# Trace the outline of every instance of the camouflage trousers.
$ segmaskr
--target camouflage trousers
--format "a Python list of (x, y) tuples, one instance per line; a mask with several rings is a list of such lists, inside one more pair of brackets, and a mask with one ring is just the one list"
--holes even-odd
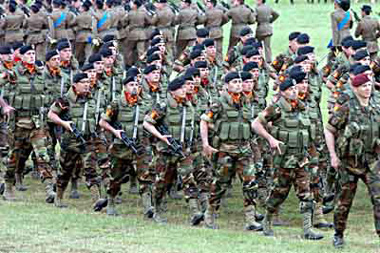
[[(334, 222), (335, 230), (339, 233), (343, 235), (343, 233), (346, 228), (348, 216), (356, 193), (358, 181), (360, 179), (366, 184), (371, 200), (373, 207), (375, 228), (378, 235), (380, 236), (380, 173), (379, 175), (380, 167), (380, 161), (375, 161), (371, 164), (369, 164), (370, 168), (369, 168), (363, 164), (360, 164), (354, 168), (360, 168), (364, 171), (361, 173), (353, 173), (354, 169), (351, 167), (342, 168), (339, 172), (341, 188), (337, 200), (338, 200), (334, 215)], [(365, 171), (363, 168), (368, 168)]]
[[(236, 174), (242, 179), (243, 183), (247, 183), (255, 180), (255, 173), (254, 162), (250, 148), (246, 148), (243, 152), (239, 153), (231, 152), (218, 152), (216, 156), (216, 162), (215, 175), (211, 184), (210, 191), (209, 205), (215, 209), (213, 210), (218, 210), (221, 204), (221, 200), (226, 192), (231, 181), (233, 176)], [(244, 207), (256, 204), (251, 194), (246, 194), (243, 187), (244, 203)]]
[(300, 212), (304, 213), (308, 211), (311, 211), (313, 207), (312, 198), (310, 190), (310, 176), (305, 167), (289, 168), (284, 168), (280, 167), (275, 169), (273, 188), (270, 193), (266, 202), (266, 208), (268, 212), (273, 213), (277, 212), (279, 207), (287, 198), (291, 188), (293, 184), (298, 198), (300, 202)]
[(186, 200), (193, 198), (198, 198), (199, 192), (193, 174), (193, 157), (187, 151), (186, 155), (187, 155), (185, 159), (162, 152), (157, 152), (156, 169), (156, 175), (154, 183), (153, 192), (153, 198), (157, 201), (164, 199), (169, 182), (165, 179), (167, 179), (167, 173), (173, 173), (173, 170), (177, 170), (178, 175), (182, 176), (183, 182), (184, 192)]
[(202, 148), (201, 140), (198, 140), (194, 151), (193, 152), (194, 159), (193, 164), (194, 168), (193, 172), (194, 178), (197, 184), (198, 188), (201, 192), (206, 192), (208, 193), (210, 189), (210, 185), (212, 181), (212, 166), (211, 162), (207, 158), (203, 156), (202, 152), (203, 146)]
[(22, 173), (26, 162), (28, 158), (32, 151), (36, 154), (36, 159), (37, 167), (42, 179), (43, 180), (52, 178), (52, 169), (50, 165), (50, 158), (48, 153), (48, 149), (51, 148), (51, 142), (50, 137), (48, 131), (42, 128), (37, 128), (29, 129), (23, 128), (16, 126), (14, 132), (14, 146), (11, 151), (8, 160), (8, 165), (7, 170), (5, 176), (5, 180), (10, 183), (15, 183), (15, 173)]
[(112, 144), (109, 150), (111, 155), (111, 166), (108, 175), (109, 184), (107, 188), (107, 193), (113, 197), (116, 197), (119, 192), (121, 188), (121, 184), (128, 181), (128, 177), (132, 174), (136, 174), (140, 184), (140, 193), (151, 192), (154, 178), (154, 172), (150, 168), (150, 163), (152, 159), (151, 151), (150, 153), (148, 147), (143, 154), (139, 156), (131, 153), (131, 151), (126, 148), (124, 144)]
[(96, 154), (97, 152), (94, 138), (90, 138), (86, 143), (85, 147), (81, 148), (75, 147), (61, 148), (60, 159), (60, 170), (57, 177), (57, 187), (64, 189), (66, 188), (76, 169), (79, 169), (78, 166), (79, 165), (83, 166), (83, 170), (87, 187), (89, 188), (94, 185), (100, 185), (100, 179), (97, 172), (97, 158)]
[(0, 173), (6, 170), (7, 164), (8, 155), (10, 148), (11, 141), (9, 136), (10, 132), (8, 131), (8, 127), (6, 123), (4, 122), (0, 122)]

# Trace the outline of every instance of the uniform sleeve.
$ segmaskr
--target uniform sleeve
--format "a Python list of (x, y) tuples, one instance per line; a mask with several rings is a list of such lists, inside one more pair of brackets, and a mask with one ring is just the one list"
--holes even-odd
[(258, 118), (262, 124), (266, 125), (267, 124), (281, 117), (281, 110), (279, 107), (273, 105), (266, 107), (260, 114), (259, 112)]
[(112, 123), (113, 119), (115, 119), (118, 115), (118, 103), (115, 101), (114, 101), (106, 107), (106, 110), (103, 114), (102, 112), (101, 119), (102, 119), (108, 122), (108, 123)]
[(349, 113), (349, 107), (347, 102), (343, 103), (339, 100), (345, 100), (344, 95), (340, 97), (339, 97), (330, 115), (328, 122), (326, 126), (326, 129), (330, 130), (330, 131), (335, 133), (336, 131), (344, 129), (345, 125), (346, 125)]
[(201, 120), (203, 120), (209, 123), (214, 123), (219, 116), (221, 112), (222, 105), (218, 102), (214, 102), (206, 112), (201, 115)]
[(157, 122), (162, 120), (165, 118), (166, 112), (166, 105), (164, 104), (157, 104), (156, 106), (145, 115), (144, 120), (145, 121), (154, 125), (158, 123)]
[(332, 34), (333, 46), (338, 46), (339, 44), (338, 38), (339, 40), (338, 33), (338, 26), (337, 21), (333, 12), (331, 15), (331, 24)]
[(249, 17), (248, 24), (254, 24), (256, 20), (256, 12), (250, 9), (249, 8), (250, 13)]
[(362, 22), (359, 22), (357, 27), (356, 28), (355, 33), (355, 37), (357, 37), (357, 38), (361, 35), (362, 31)]
[(50, 112), (51, 111), (55, 113), (58, 115), (60, 115), (65, 107), (64, 101), (62, 100), (57, 100), (55, 101), (54, 101), (50, 108)]
[(272, 23), (277, 20), (280, 15), (275, 10), (271, 9), (271, 14), (272, 16), (270, 22)]

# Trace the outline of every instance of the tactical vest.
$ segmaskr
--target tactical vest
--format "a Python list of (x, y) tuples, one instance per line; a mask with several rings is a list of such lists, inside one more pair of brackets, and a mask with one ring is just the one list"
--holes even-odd
[(21, 75), (19, 66), (15, 70), (17, 80), (17, 84), (14, 85), (14, 95), (11, 99), (10, 103), (16, 110), (16, 117), (30, 117), (34, 115), (38, 115), (41, 107), (44, 107), (44, 82), (42, 74), (38, 73), (31, 75), (26, 73)]
[[(82, 132), (83, 135), (87, 137), (95, 133), (96, 126), (95, 121), (95, 109), (96, 107), (95, 100), (91, 98), (88, 99), (80, 102), (74, 102), (71, 100), (69, 100), (70, 107), (69, 111), (70, 115), (70, 119), (69, 120), (73, 121), (75, 124), (77, 129)], [(86, 117), (84, 117), (85, 109), (85, 102), (87, 101), (87, 113)], [(83, 130), (83, 125), (85, 121), (85, 126)]]
[(63, 73), (59, 76), (54, 77), (50, 75), (50, 74), (45, 72), (44, 74), (45, 88), (45, 103), (48, 108), (54, 101), (56, 99), (67, 93), (68, 89), (70, 88), (67, 77), (66, 77), (62, 75), (66, 75)]
[(345, 128), (339, 136), (337, 143), (338, 150), (341, 156), (346, 157), (365, 158), (365, 155), (375, 156), (375, 149), (380, 143), (380, 105), (372, 96), (369, 106), (365, 108), (362, 107), (356, 97), (352, 94), (348, 103), (350, 110), (348, 121)]
[[(228, 103), (227, 98), (224, 97), (220, 99), (222, 110), (220, 116), (215, 123), (215, 131), (219, 137), (221, 142), (229, 142), (233, 143), (240, 142), (247, 142), (252, 137), (251, 126), (251, 121), (253, 120), (252, 113), (249, 107), (243, 106), (237, 108), (232, 105)], [(213, 145), (218, 146), (218, 143), (214, 143)], [(214, 138), (215, 141), (219, 138)]]
[(310, 118), (308, 115), (306, 110), (287, 111), (284, 104), (285, 102), (282, 97), (279, 102), (275, 104), (275, 108), (280, 108), (281, 112), (280, 118), (273, 121), (273, 126), (271, 131), (271, 135), (278, 140), (284, 143), (284, 150), (282, 150), (282, 156), (294, 154), (303, 156), (307, 152), (312, 140), (315, 136), (315, 130), (312, 130)]

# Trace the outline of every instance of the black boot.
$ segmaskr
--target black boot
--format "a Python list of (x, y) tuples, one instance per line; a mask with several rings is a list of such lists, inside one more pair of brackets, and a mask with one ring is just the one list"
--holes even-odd
[(344, 244), (343, 234), (336, 231), (333, 238), (333, 244), (335, 248), (343, 248)]

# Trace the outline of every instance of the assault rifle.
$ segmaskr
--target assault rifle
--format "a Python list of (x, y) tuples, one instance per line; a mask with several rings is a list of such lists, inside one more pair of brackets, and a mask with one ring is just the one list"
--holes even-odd
[[(182, 148), (182, 146), (180, 142), (174, 138), (170, 137), (167, 138), (170, 144), (170, 148), (172, 152), (173, 155), (178, 156), (182, 158), (184, 158), (187, 156), (183, 153)], [(170, 133), (167, 126), (163, 124), (160, 124), (156, 126), (157, 130), (163, 135), (170, 135)]]

